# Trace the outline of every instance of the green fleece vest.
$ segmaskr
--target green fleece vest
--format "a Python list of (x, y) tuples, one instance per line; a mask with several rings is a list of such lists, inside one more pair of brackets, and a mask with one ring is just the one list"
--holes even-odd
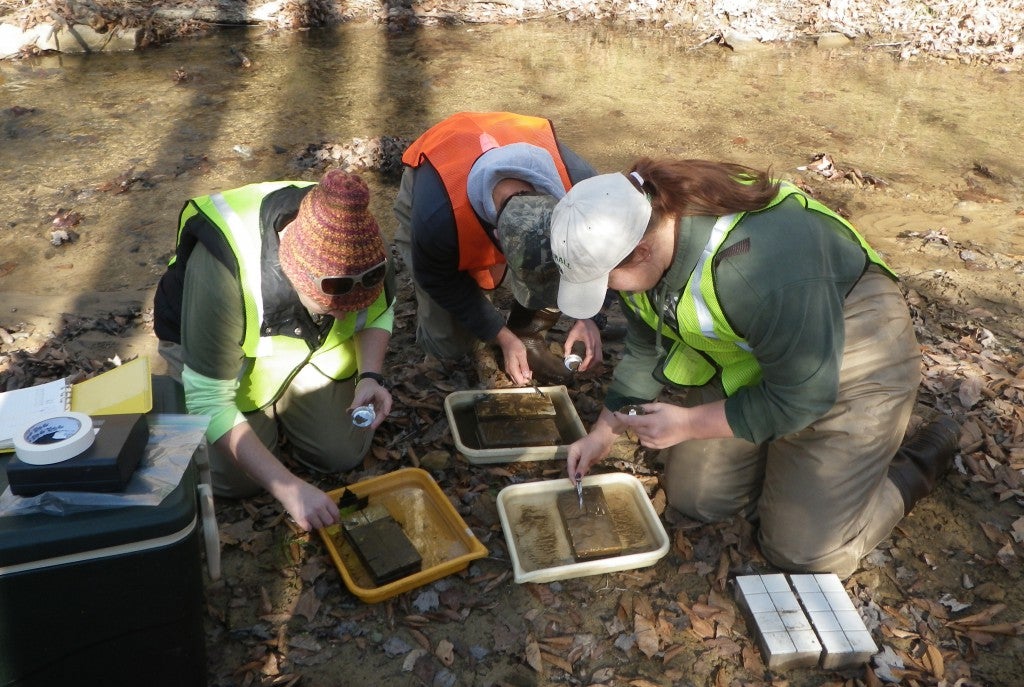
[[(722, 310), (712, 274), (715, 256), (730, 233), (749, 212), (742, 212), (718, 217), (702, 253), (678, 300), (676, 314), (678, 330), (666, 325), (646, 293), (621, 293), (624, 303), (656, 331), (660, 328), (663, 336), (671, 340), (672, 344), (662, 365), (661, 374), (670, 383), (681, 386), (700, 386), (710, 381), (717, 369), (721, 370), (722, 383), (725, 393), (730, 396), (740, 388), (756, 384), (761, 379), (761, 368), (745, 340), (733, 330)], [(796, 197), (808, 211), (818, 212), (842, 223), (857, 240), (871, 262), (879, 266), (894, 278), (894, 274), (877, 253), (847, 221), (819, 202), (807, 196), (789, 182), (782, 182), (778, 195), (759, 213), (774, 207), (791, 196)]]
[(264, 259), (259, 215), (263, 197), (286, 186), (306, 187), (312, 182), (267, 182), (250, 185), (216, 194), (191, 199), (182, 211), (179, 222), (179, 240), (188, 218), (202, 213), (219, 231), (235, 258), (245, 323), (241, 347), (249, 363), (239, 382), (236, 403), (241, 411), (248, 412), (266, 407), (278, 399), (299, 369), (309, 362), (330, 379), (343, 380), (355, 374), (357, 366), (353, 336), (384, 313), (390, 307), (384, 291), (368, 309), (347, 313), (343, 319), (336, 319), (320, 345), (313, 348), (304, 338), (264, 332), (263, 292), (261, 274)]

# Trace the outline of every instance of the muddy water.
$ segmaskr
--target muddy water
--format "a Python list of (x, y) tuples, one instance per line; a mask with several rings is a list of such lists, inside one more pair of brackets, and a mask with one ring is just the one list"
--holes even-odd
[[(412, 137), (448, 114), (461, 110), (510, 110), (551, 117), (562, 139), (605, 172), (624, 168), (638, 155), (707, 156), (774, 168), (777, 175), (809, 183), (829, 203), (842, 207), (900, 270), (919, 269), (899, 235), (937, 230), (1012, 257), (1024, 254), (1024, 159), (1018, 154), (1024, 123), (1019, 113), (1022, 74), (956, 65), (896, 63), (884, 54), (858, 49), (828, 52), (796, 45), (741, 55), (690, 40), (573, 25), (434, 28), (390, 38), (379, 27), (359, 25), (290, 34), (230, 31), (215, 37), (182, 42), (137, 54), (46, 57), (0, 64), (0, 290), (43, 294), (146, 289), (156, 282), (173, 247), (176, 214), (187, 197), (270, 178), (317, 178), (317, 173), (297, 169), (296, 161), (308, 145), (384, 135)], [(817, 153), (830, 153), (838, 164), (889, 182), (885, 187), (863, 187), (796, 170)], [(386, 234), (393, 231), (393, 182), (369, 173), (375, 212)], [(51, 246), (52, 219), (59, 213), (76, 218), (77, 243)], [(239, 51), (252, 62), (248, 69), (239, 65)]]
[[(620, 565), (621, 557), (640, 555), (645, 564), (659, 557), (655, 554), (660, 542), (640, 503), (641, 498), (635, 487), (625, 483), (610, 483), (600, 487), (607, 505), (607, 512), (614, 535), (621, 547), (615, 557), (604, 561), (594, 562), (578, 560), (558, 504), (560, 496), (567, 495), (570, 506), (575, 502), (576, 492), (570, 488), (563, 492), (553, 491), (549, 484), (543, 484), (535, 490), (523, 489), (505, 499), (503, 504), (508, 525), (505, 535), (524, 574), (544, 570), (549, 574), (587, 574)], [(574, 570), (553, 571), (548, 569), (561, 568), (583, 562), (581, 567)]]
[[(383, 514), (392, 516), (422, 559), (420, 571), (434, 575), (459, 569), (461, 559), (470, 553), (464, 534), (456, 529), (461, 525), (450, 513), (442, 513), (440, 504), (435, 502), (422, 488), (400, 485), (389, 490), (371, 495), (366, 513), (376, 513), (368, 518), (375, 519)], [(365, 594), (374, 595), (378, 586), (339, 526), (333, 526), (324, 530), (331, 539), (333, 551), (341, 560), (342, 564), (355, 585)], [(355, 522), (360, 522), (357, 515), (352, 517)]]

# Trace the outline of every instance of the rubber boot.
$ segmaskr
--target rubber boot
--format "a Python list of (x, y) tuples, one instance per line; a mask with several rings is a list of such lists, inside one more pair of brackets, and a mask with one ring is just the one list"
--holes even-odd
[(498, 379), (504, 377), (503, 372), (497, 362), (496, 351), (496, 347), (492, 345), (481, 342), (470, 355), (472, 364), (477, 376), (478, 381), (486, 387), (491, 388), (496, 387)]
[(959, 426), (951, 417), (944, 416), (923, 425), (908, 439), (898, 449), (888, 469), (888, 477), (898, 488), (903, 498), (906, 516), (918, 502), (933, 491), (950, 466), (959, 444)]
[(546, 339), (547, 332), (557, 323), (561, 313), (556, 310), (529, 310), (514, 302), (507, 323), (508, 328), (523, 342), (527, 352), (527, 361), (533, 373), (533, 381), (543, 383), (564, 383), (572, 379), (572, 373), (564, 366), (564, 360), (551, 352)]

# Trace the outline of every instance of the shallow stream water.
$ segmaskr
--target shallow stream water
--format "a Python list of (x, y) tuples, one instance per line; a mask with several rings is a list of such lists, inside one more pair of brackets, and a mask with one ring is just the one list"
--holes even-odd
[[(820, 187), (825, 202), (842, 208), (884, 253), (902, 232), (946, 231), (1010, 257), (1024, 255), (1024, 161), (1019, 152), (1024, 130), (1019, 112), (1022, 74), (978, 66), (898, 62), (886, 54), (858, 48), (827, 51), (795, 44), (742, 54), (679, 37), (562, 23), (436, 28), (390, 37), (378, 26), (356, 24), (280, 35), (241, 29), (130, 54), (63, 55), (0, 63), (0, 290), (42, 294), (145, 289), (155, 284), (173, 247), (177, 214), (186, 198), (261, 180), (319, 177), (319, 171), (302, 170), (295, 164), (309, 145), (385, 135), (410, 138), (457, 110), (507, 110), (550, 117), (562, 139), (603, 172), (624, 169), (639, 155), (718, 158), (772, 168), (777, 175)], [(829, 153), (837, 165), (888, 182), (885, 186), (863, 186), (797, 170), (819, 153)], [(386, 235), (395, 228), (390, 209), (396, 182), (369, 172), (374, 210)], [(50, 244), (53, 217), (62, 218), (81, 238), (58, 247)]]

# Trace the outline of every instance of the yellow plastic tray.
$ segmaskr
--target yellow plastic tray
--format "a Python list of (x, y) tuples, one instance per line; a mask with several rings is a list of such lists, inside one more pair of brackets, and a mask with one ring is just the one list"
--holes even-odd
[(428, 472), (418, 468), (405, 468), (328, 492), (336, 501), (345, 489), (351, 489), (357, 496), (369, 498), (370, 505), (383, 505), (398, 523), (422, 557), (423, 565), (419, 572), (380, 586), (376, 585), (346, 540), (340, 526), (335, 525), (317, 530), (347, 587), (355, 596), (368, 603), (379, 602), (466, 568), (470, 561), (486, 556), (488, 551), (472, 532)]

